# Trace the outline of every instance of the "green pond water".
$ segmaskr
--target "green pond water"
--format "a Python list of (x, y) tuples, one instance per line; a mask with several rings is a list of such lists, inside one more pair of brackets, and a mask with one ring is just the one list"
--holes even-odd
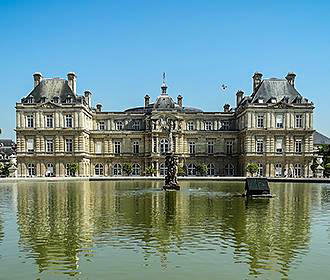
[(270, 184), (271, 190), (277, 198), (246, 200), (232, 195), (243, 191), (244, 183), (192, 182), (181, 182), (182, 190), (177, 192), (165, 192), (160, 190), (162, 182), (143, 181), (117, 182), (30, 182), (0, 183), (0, 279), (206, 279), (330, 279), (330, 184)]

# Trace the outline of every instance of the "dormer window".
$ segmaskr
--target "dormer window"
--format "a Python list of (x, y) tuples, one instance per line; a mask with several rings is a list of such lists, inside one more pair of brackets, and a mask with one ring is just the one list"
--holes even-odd
[(117, 121), (116, 124), (116, 130), (122, 130), (123, 128), (123, 122), (121, 121)]
[(270, 101), (271, 101), (271, 103), (275, 104), (277, 100), (276, 99), (275, 97), (272, 97)]
[(72, 103), (72, 98), (71, 97), (67, 97), (66, 100), (65, 104), (66, 103)]
[(258, 103), (264, 103), (264, 99), (260, 98), (258, 99)]
[(132, 126), (133, 130), (140, 130), (140, 121), (134, 121)]
[(41, 97), (41, 103), (45, 103), (46, 101), (46, 97)]
[(27, 103), (33, 103), (34, 102), (34, 98), (31, 96), (30, 95), (27, 99)]
[(302, 100), (301, 96), (297, 96), (296, 101), (297, 104), (301, 104)]
[(59, 97), (58, 96), (54, 96), (53, 98), (53, 102), (56, 103), (60, 102), (59, 101)]

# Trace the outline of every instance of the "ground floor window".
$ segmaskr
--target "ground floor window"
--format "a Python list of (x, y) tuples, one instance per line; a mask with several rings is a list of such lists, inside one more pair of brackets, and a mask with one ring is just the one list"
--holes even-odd
[(295, 164), (294, 167), (294, 177), (302, 177), (303, 173), (302, 175), (302, 165), (300, 164)]
[(167, 166), (166, 168), (165, 163), (161, 163), (160, 166), (160, 176), (166, 176), (167, 174)]
[(225, 167), (225, 175), (228, 176), (234, 176), (234, 168), (233, 164), (226, 164)]
[(29, 164), (28, 165), (28, 176), (34, 176), (36, 175), (35, 164), (31, 163)]
[(113, 175), (116, 176), (122, 175), (122, 169), (121, 164), (114, 164), (113, 169)]
[(187, 168), (187, 175), (190, 176), (195, 176), (196, 174), (196, 165), (194, 164), (189, 164)]
[(132, 167), (132, 175), (135, 176), (140, 175), (141, 171), (141, 168), (139, 164), (135, 163), (134, 163)]
[(214, 164), (211, 163), (207, 165), (207, 175), (210, 176), (214, 176), (215, 174), (215, 169)]
[(52, 163), (48, 163), (47, 166), (46, 176), (48, 177), (53, 176), (55, 175), (54, 166)]
[(95, 175), (98, 176), (103, 176), (104, 174), (104, 169), (103, 164), (96, 164), (95, 167)]
[(281, 177), (282, 175), (282, 165), (279, 163), (275, 165), (275, 177)]
[(257, 176), (262, 177), (264, 176), (264, 171), (263, 164), (262, 163), (258, 163), (258, 167)]

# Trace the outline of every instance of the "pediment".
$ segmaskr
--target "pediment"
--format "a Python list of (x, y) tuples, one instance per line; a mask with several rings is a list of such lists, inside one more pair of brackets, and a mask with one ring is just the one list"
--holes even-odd
[(288, 109), (293, 108), (293, 106), (289, 104), (282, 101), (279, 102), (273, 105), (269, 106), (270, 108), (277, 109)]
[(36, 108), (39, 109), (56, 109), (61, 108), (61, 106), (51, 102), (45, 102), (47, 103), (42, 103), (37, 105)]

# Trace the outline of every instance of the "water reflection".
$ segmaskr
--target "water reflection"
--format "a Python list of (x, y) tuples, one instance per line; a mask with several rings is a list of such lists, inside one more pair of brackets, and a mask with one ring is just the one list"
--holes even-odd
[[(250, 276), (257, 276), (267, 271), (279, 272), (285, 279), (290, 269), (295, 266), (308, 251), (310, 238), (310, 213), (314, 190), (309, 186), (273, 185), (272, 190), (278, 198), (263, 200), (248, 200), (228, 196), (228, 192), (240, 192), (244, 187), (240, 184), (227, 184), (221, 185), (213, 183), (201, 186), (198, 182), (185, 185), (181, 192), (164, 192), (159, 190), (159, 185), (155, 182), (97, 182), (93, 183), (85, 182), (76, 183), (68, 182), (60, 183), (43, 183), (19, 184), (17, 191), (17, 222), (20, 235), (19, 246), (30, 258), (34, 258), (40, 271), (50, 270), (68, 274), (73, 276), (80, 273), (80, 259), (93, 260), (99, 248), (111, 246), (134, 252), (143, 252), (144, 260), (138, 260), (146, 265), (155, 257), (159, 258), (160, 265), (166, 270), (169, 253), (189, 256), (194, 253), (206, 251), (214, 251), (214, 259), (220, 254), (232, 255), (234, 263), (242, 263), (248, 265)], [(2, 228), (0, 214), (0, 234)]]

